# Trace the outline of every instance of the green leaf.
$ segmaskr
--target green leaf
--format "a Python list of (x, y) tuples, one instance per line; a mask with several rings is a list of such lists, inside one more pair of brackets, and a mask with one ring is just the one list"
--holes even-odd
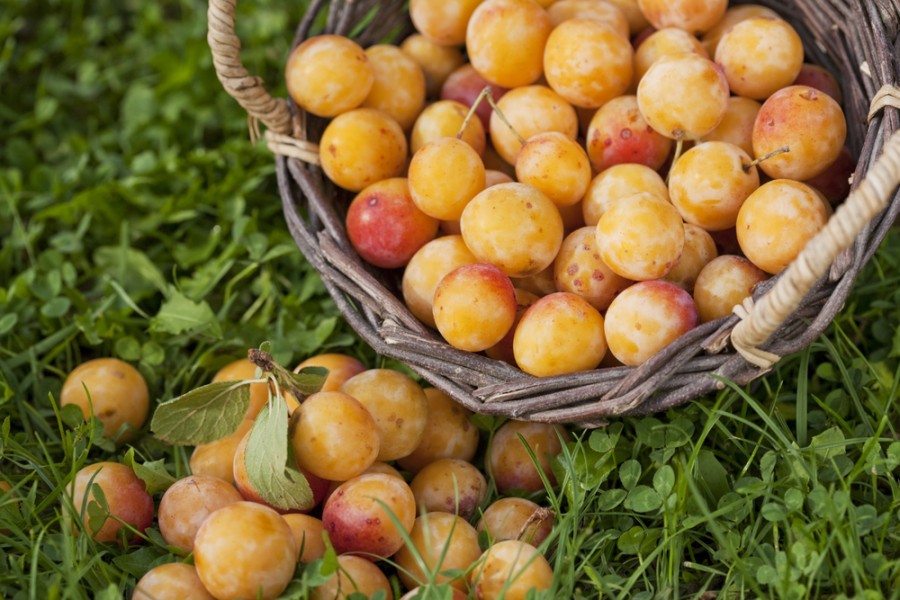
[(154, 567), (172, 561), (172, 556), (159, 548), (154, 546), (146, 546), (138, 549), (133, 552), (116, 557), (112, 560), (113, 564), (127, 573), (138, 579)]
[(661, 497), (667, 497), (674, 487), (675, 477), (674, 471), (670, 465), (664, 465), (658, 469), (653, 478), (653, 486)]
[(630, 459), (623, 462), (619, 467), (619, 476), (623, 486), (627, 491), (633, 488), (639, 479), (641, 474), (641, 466), (639, 462), (632, 459)]
[(714, 453), (708, 450), (701, 450), (698, 455), (697, 464), (697, 476), (698, 482), (703, 490), (707, 492), (715, 505), (722, 496), (730, 490), (727, 472), (717, 458)]
[(58, 296), (47, 302), (41, 307), (41, 314), (46, 317), (51, 318), (58, 318), (64, 316), (69, 310), (71, 306), (71, 301), (67, 298), (63, 296)]
[(195, 302), (178, 292), (173, 292), (169, 298), (161, 307), (156, 316), (150, 320), (150, 330), (154, 332), (171, 334), (192, 333), (207, 333), (220, 340), (222, 336), (221, 328), (214, 313), (206, 301)]
[(787, 516), (787, 513), (785, 509), (780, 503), (774, 502), (767, 502), (761, 508), (760, 513), (763, 518), (771, 522), (784, 520)]
[(626, 509), (641, 513), (651, 512), (659, 509), (662, 504), (662, 498), (656, 490), (646, 485), (638, 485), (631, 490), (625, 500), (624, 505)]
[(627, 495), (627, 491), (620, 488), (614, 488), (606, 491), (599, 496), (597, 504), (600, 511), (607, 511), (611, 510), (623, 502)]
[(119, 589), (117, 585), (112, 583), (94, 596), (94, 600), (120, 600), (123, 596), (123, 591)]
[(164, 441), (174, 445), (200, 445), (220, 439), (234, 433), (245, 416), (250, 404), (250, 384), (256, 380), (216, 382), (195, 389), (157, 407), (151, 422), (151, 429), (156, 436)]
[(834, 426), (811, 438), (810, 446), (815, 450), (816, 455), (822, 459), (827, 461), (836, 456), (846, 454), (845, 436), (838, 426)]
[(121, 285), (128, 292), (134, 294), (155, 290), (164, 293), (167, 288), (166, 279), (153, 261), (148, 258), (144, 253), (134, 248), (117, 246), (104, 246), (97, 249), (94, 253), (94, 261), (99, 271), (107, 273)]
[(306, 510), (313, 507), (312, 492), (305, 477), (296, 467), (289, 443), (288, 424), (288, 413), (285, 403), (281, 401), (267, 403), (258, 415), (250, 432), (244, 459), (249, 481), (266, 502), (282, 510)]
[(0, 317), (0, 336), (4, 335), (12, 330), (18, 322), (18, 315), (15, 313), (8, 313)]
[(589, 445), (591, 449), (599, 453), (607, 453), (615, 449), (624, 426), (619, 422), (615, 422), (603, 429), (598, 429), (591, 432), (589, 439)]
[(129, 448), (123, 459), (124, 464), (128, 465), (145, 484), (148, 493), (154, 495), (165, 490), (177, 480), (171, 474), (165, 469), (165, 461), (161, 460), (146, 462), (142, 464), (137, 462), (133, 448)]

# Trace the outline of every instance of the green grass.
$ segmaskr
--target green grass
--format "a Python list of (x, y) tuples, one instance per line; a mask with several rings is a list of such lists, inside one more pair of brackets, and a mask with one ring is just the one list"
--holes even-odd
[[(288, 235), (280, 211), (270, 154), (249, 144), (242, 110), (218, 87), (205, 41), (205, 5), (198, 0), (9, 2), (0, 25), (0, 385), (0, 474), (15, 490), (0, 497), (0, 598), (122, 598), (150, 565), (178, 559), (152, 528), (144, 545), (122, 548), (74, 536), (64, 488), (81, 465), (103, 459), (125, 460), (128, 448), (113, 449), (71, 410), (59, 411), (56, 402), (63, 377), (77, 364), (94, 356), (116, 356), (135, 364), (149, 381), (152, 399), (166, 400), (206, 382), (218, 368), (268, 339), (276, 359), (286, 366), (325, 349), (347, 352), (374, 366), (382, 363), (347, 327)], [(897, 437), (900, 376), (900, 240), (894, 232), (864, 272), (844, 310), (827, 333), (804, 352), (785, 358), (771, 374), (746, 390), (729, 386), (717, 395), (659, 415), (615, 421), (602, 430), (575, 432), (556, 468), (560, 487), (544, 499), (557, 514), (556, 530), (544, 548), (556, 575), (551, 598), (759, 597), (900, 597), (900, 442)], [(279, 93), (279, 73), (302, 5), (274, 0), (240, 2), (238, 19), (246, 63)], [(147, 434), (133, 444), (134, 460), (159, 474), (186, 475), (188, 449), (168, 447)], [(298, 573), (290, 595), (300, 597), (331, 567), (325, 561)]]

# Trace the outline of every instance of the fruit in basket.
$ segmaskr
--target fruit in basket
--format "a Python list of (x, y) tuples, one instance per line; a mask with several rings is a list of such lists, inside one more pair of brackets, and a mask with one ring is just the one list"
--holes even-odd
[(819, 65), (808, 63), (804, 63), (801, 67), (800, 71), (792, 85), (805, 85), (819, 90), (824, 92), (833, 98), (838, 104), (842, 104), (843, 100), (843, 94), (840, 85), (835, 77), (830, 71)]
[(660, 169), (668, 159), (672, 148), (672, 140), (660, 134), (647, 124), (640, 112), (635, 95), (622, 95), (607, 102), (596, 111), (589, 122), (586, 135), (586, 148), (594, 169), (601, 173), (610, 167), (621, 164), (638, 164), (645, 165), (654, 171)]
[(118, 443), (123, 443), (133, 438), (146, 421), (149, 409), (149, 392), (146, 382), (140, 372), (128, 363), (114, 358), (99, 358), (84, 362), (71, 371), (64, 382), (59, 396), (60, 406), (74, 405), (79, 408), (86, 419), (95, 416), (103, 423), (102, 435)]
[(344, 113), (361, 105), (368, 95), (374, 82), (374, 74), (365, 51), (354, 41), (344, 36), (326, 34), (312, 37), (302, 42), (291, 53), (286, 64), (285, 81), (288, 92), (293, 100), (303, 109), (317, 116), (331, 117)]
[(699, 273), (693, 292), (700, 319), (703, 323), (730, 315), (734, 306), (742, 303), (744, 299), (750, 296), (755, 285), (767, 279), (768, 275), (744, 257), (733, 255), (722, 255), (709, 262)]
[(654, 62), (663, 56), (676, 53), (691, 52), (706, 58), (712, 58), (698, 38), (686, 31), (675, 27), (667, 27), (652, 32), (636, 47), (634, 56), (635, 64), (635, 81), (639, 81)]
[(463, 518), (444, 512), (430, 512), (417, 518), (410, 534), (410, 542), (398, 551), (392, 559), (398, 564), (398, 577), (408, 589), (428, 583), (429, 579), (427, 573), (435, 573), (434, 584), (448, 584), (458, 591), (466, 591), (467, 584), (464, 574), (478, 559), (481, 554), (476, 530)]
[(463, 44), (466, 40), (466, 30), (470, 17), (482, 0), (448, 0), (441, 2), (436, 2), (429, 0), (409, 0), (409, 15), (416, 30), (429, 39), (440, 45), (451, 46)]
[(681, 257), (676, 264), (662, 279), (675, 284), (689, 292), (693, 290), (697, 277), (706, 264), (716, 257), (718, 253), (715, 242), (711, 234), (703, 228), (689, 223), (684, 223), (685, 241)]
[[(491, 83), (478, 73), (471, 64), (465, 63), (448, 76), (441, 89), (440, 96), (441, 100), (453, 100), (461, 103), (471, 108), (485, 87), (491, 86), (491, 97), (496, 103), (508, 89)], [(485, 101), (478, 104), (475, 111), (485, 130), (488, 128), (492, 109), (489, 103)]]
[(485, 168), (481, 158), (471, 145), (455, 137), (442, 137), (426, 144), (416, 151), (410, 163), (408, 176), (410, 193), (414, 204), (425, 214), (436, 219), (445, 220), (458, 220), (469, 201), (485, 188)]
[(603, 214), (618, 200), (638, 193), (647, 192), (656, 195), (662, 199), (668, 201), (669, 197), (667, 185), (661, 176), (653, 169), (643, 164), (631, 163), (624, 163), (609, 167), (598, 174), (591, 182), (582, 201), (582, 213), (585, 225), (595, 226)]
[(416, 120), (410, 135), (410, 151), (414, 155), (426, 144), (445, 138), (459, 137), (463, 141), (467, 143), (480, 155), (484, 154), (486, 146), (486, 132), (479, 119), (472, 119), (463, 127), (469, 108), (464, 104), (455, 100), (440, 100), (429, 105), (422, 111)]
[(537, 84), (510, 89), (497, 103), (498, 110), (505, 116), (505, 122), (496, 111), (491, 115), (489, 128), (490, 138), (494, 148), (503, 160), (511, 165), (515, 165), (517, 155), (526, 140), (537, 134), (552, 131), (558, 131), (575, 140), (578, 130), (578, 119), (575, 109), (555, 91), (546, 86)]
[(442, 85), (450, 74), (464, 63), (465, 59), (459, 48), (452, 46), (443, 46), (428, 39), (420, 33), (416, 33), (406, 38), (399, 47), (416, 61), (424, 71), (426, 82), (426, 96), (435, 98), (440, 92)]
[(753, 156), (752, 135), (753, 127), (761, 104), (753, 99), (733, 96), (728, 99), (726, 111), (722, 119), (715, 129), (703, 137), (703, 141), (719, 141), (731, 143), (739, 147), (749, 155)]
[(742, 4), (729, 7), (717, 24), (702, 35), (701, 40), (708, 52), (710, 57), (714, 57), (719, 42), (724, 33), (738, 23), (749, 18), (760, 17), (780, 18), (779, 14), (768, 7), (757, 4)]
[(380, 44), (367, 48), (365, 52), (374, 76), (373, 85), (361, 106), (382, 110), (395, 119), (405, 131), (409, 130), (424, 106), (426, 91), (425, 75), (420, 65), (407, 54), (397, 47), (389, 44)]
[(615, 296), (634, 282), (616, 274), (602, 259), (597, 249), (595, 227), (585, 226), (573, 231), (565, 238), (553, 265), (555, 286), (559, 291), (577, 294), (599, 311), (604, 311)]
[(615, 3), (595, 0), (557, 0), (546, 7), (554, 28), (569, 19), (583, 19), (601, 23), (609, 27), (625, 39), (629, 39), (629, 24), (626, 15)]
[(383, 268), (398, 268), (404, 266), (423, 245), (434, 238), (438, 229), (438, 220), (422, 211), (412, 197), (408, 178), (397, 177), (381, 180), (366, 187), (352, 201), (346, 214), (346, 227), (348, 238), (359, 255), (370, 264)]
[(578, 142), (559, 132), (551, 131), (535, 135), (528, 139), (516, 158), (516, 177), (519, 182), (528, 184), (542, 192), (559, 207), (573, 206), (583, 197), (592, 177), (590, 162), (584, 149)]
[(460, 235), (445, 235), (428, 242), (416, 252), (405, 267), (401, 286), (403, 298), (410, 311), (421, 321), (431, 327), (436, 327), (433, 314), (433, 302), (435, 290), (443, 277), (456, 268), (465, 264), (472, 264), (478, 261), (468, 248)]
[(638, 5), (649, 22), (658, 29), (669, 27), (676, 27), (687, 31), (693, 34), (701, 34), (713, 28), (724, 16), (728, 4), (728, 0), (638, 0)]
[(776, 91), (791, 84), (799, 74), (804, 60), (804, 50), (800, 36), (789, 23), (779, 18), (756, 17), (741, 21), (725, 32), (718, 44), (715, 54), (715, 62), (722, 66), (732, 92), (739, 96), (763, 100)]
[(98, 542), (112, 542), (125, 539), (130, 543), (140, 542), (140, 535), (152, 524), (155, 506), (142, 480), (137, 477), (131, 468), (121, 463), (103, 461), (84, 466), (77, 472), (69, 489), (76, 520), (83, 522), (84, 532)]
[(840, 105), (829, 95), (812, 87), (792, 85), (776, 91), (764, 102), (756, 118), (752, 136), (754, 154), (758, 159), (781, 149), (787, 149), (760, 162), (759, 167), (772, 178), (794, 179), (800, 181), (815, 177), (836, 160), (843, 148), (846, 137), (846, 120)]

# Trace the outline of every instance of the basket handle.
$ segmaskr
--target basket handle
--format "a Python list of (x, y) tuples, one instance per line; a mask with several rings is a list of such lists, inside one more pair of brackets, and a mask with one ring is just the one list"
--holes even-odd
[[(808, 291), (828, 270), (838, 255), (851, 246), (857, 236), (869, 222), (885, 208), (900, 182), (900, 130), (897, 130), (885, 143), (881, 154), (859, 185), (838, 208), (821, 231), (811, 239), (770, 290), (755, 303), (750, 298), (733, 310), (741, 319), (731, 333), (731, 341), (736, 350), (749, 362), (766, 371), (781, 358), (773, 353), (762, 350), (757, 347), (766, 341), (798, 306)], [(900, 97), (900, 90), (886, 85), (879, 94), (881, 106), (893, 106)]]

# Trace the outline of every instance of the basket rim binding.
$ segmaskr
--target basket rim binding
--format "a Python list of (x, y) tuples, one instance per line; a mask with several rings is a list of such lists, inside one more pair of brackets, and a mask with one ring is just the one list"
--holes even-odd
[[(880, 7), (870, 2), (793, 3), (787, 7), (773, 0), (757, 1), (778, 10), (796, 25), (812, 60), (850, 77), (843, 81), (850, 143), (859, 159), (850, 196), (836, 211), (823, 230), (785, 271), (757, 287), (752, 298), (734, 310), (737, 314), (696, 327), (639, 367), (616, 367), (546, 378), (534, 378), (507, 364), (454, 349), (414, 318), (389, 287), (389, 275), (362, 264), (348, 243), (341, 218), (331, 201), (338, 193), (316, 167), (315, 123), (288, 101), (271, 98), (260, 79), (250, 76), (239, 62), (240, 42), (234, 34), (235, 0), (209, 0), (209, 39), (219, 80), (250, 114), (251, 138), (259, 137), (258, 119), (266, 125), (265, 139), (276, 157), (277, 178), (287, 224), (300, 250), (321, 276), (326, 288), (351, 326), (377, 353), (402, 361), (471, 411), (520, 419), (597, 425), (611, 416), (657, 412), (723, 388), (725, 379), (743, 386), (767, 372), (780, 357), (810, 345), (839, 312), (862, 266), (870, 259), (900, 212), (900, 90), (898, 86), (898, 60), (884, 23), (893, 18), (892, 36), (896, 42), (900, 9), (890, 3)], [(375, 19), (363, 35), (377, 40), (398, 23), (402, 2), (366, 0), (358, 3), (331, 2), (326, 33), (347, 33), (359, 17), (378, 4), (394, 18)], [(314, 16), (325, 7), (325, 0), (314, 0), (297, 29), (294, 46), (308, 36)], [(870, 19), (847, 19), (848, 9)], [(851, 123), (851, 117), (867, 118), (867, 124)], [(849, 64), (851, 52), (858, 63)]]

